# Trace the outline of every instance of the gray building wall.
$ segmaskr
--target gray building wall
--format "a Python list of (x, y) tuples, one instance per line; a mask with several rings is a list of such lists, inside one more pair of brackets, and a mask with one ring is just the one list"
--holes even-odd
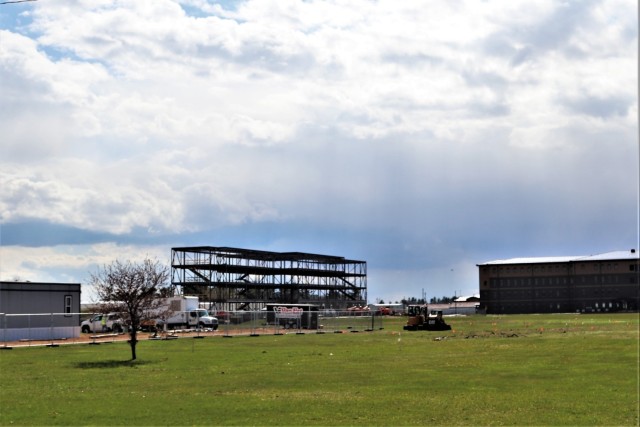
[(25, 282), (0, 282), (0, 340), (69, 338), (78, 336), (80, 320), (80, 306), (81, 284), (73, 284)]

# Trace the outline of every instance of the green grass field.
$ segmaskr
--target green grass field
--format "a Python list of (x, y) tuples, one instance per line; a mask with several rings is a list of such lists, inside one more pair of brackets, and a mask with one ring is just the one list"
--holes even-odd
[(140, 342), (137, 361), (129, 363), (130, 352), (126, 343), (20, 348), (0, 351), (1, 425), (495, 425), (639, 425), (638, 413), (638, 314), (601, 314), (597, 315), (557, 315), (477, 316), (448, 319), (454, 330), (446, 332), (402, 332), (402, 318), (385, 321), (384, 329), (373, 332), (192, 339)]

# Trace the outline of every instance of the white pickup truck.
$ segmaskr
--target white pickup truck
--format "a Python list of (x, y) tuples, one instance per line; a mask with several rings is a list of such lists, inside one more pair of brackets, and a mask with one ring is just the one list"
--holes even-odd
[(124, 323), (119, 313), (110, 313), (106, 314), (96, 314), (81, 323), (81, 331), (84, 333), (113, 332), (120, 333), (124, 331)]

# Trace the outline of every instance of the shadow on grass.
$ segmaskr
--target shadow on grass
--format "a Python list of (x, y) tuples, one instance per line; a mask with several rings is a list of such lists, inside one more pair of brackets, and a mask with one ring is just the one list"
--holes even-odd
[(79, 362), (74, 364), (74, 368), (87, 369), (102, 369), (109, 368), (130, 367), (135, 368), (135, 367), (148, 364), (153, 362), (146, 361), (132, 360), (107, 360), (105, 361), (101, 361)]

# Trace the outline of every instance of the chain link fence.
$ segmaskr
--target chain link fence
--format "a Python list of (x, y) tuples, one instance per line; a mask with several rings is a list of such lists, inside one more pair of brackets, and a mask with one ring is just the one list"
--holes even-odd
[(45, 341), (49, 341), (49, 345), (55, 345), (55, 341), (77, 338), (80, 336), (80, 313), (47, 313), (25, 314), (10, 314), (0, 313), (0, 341), (3, 348), (7, 347), (9, 342), (15, 342), (25, 344), (30, 344), (36, 342), (41, 343)]
[[(295, 312), (277, 312), (262, 310), (258, 311), (240, 311), (218, 312), (214, 315), (217, 320), (217, 325), (194, 326), (173, 329), (165, 328), (159, 331), (141, 331), (137, 338), (142, 340), (147, 339), (177, 338), (183, 336), (220, 336), (225, 337), (294, 334), (308, 334), (370, 332), (383, 329), (384, 316), (380, 316), (368, 311), (330, 310)], [(0, 348), (9, 348), (13, 346), (38, 345), (54, 345), (79, 342), (90, 343), (111, 342), (128, 339), (127, 325), (119, 319), (100, 313), (58, 313), (12, 314), (0, 313)]]
[(309, 333), (326, 333), (369, 332), (382, 329), (384, 316), (377, 316), (370, 312), (339, 311), (335, 310), (305, 311), (300, 313), (261, 311), (246, 311), (218, 312), (216, 316), (219, 323), (219, 330), (223, 335), (228, 337), (240, 335), (278, 335), (288, 333), (304, 334)]

